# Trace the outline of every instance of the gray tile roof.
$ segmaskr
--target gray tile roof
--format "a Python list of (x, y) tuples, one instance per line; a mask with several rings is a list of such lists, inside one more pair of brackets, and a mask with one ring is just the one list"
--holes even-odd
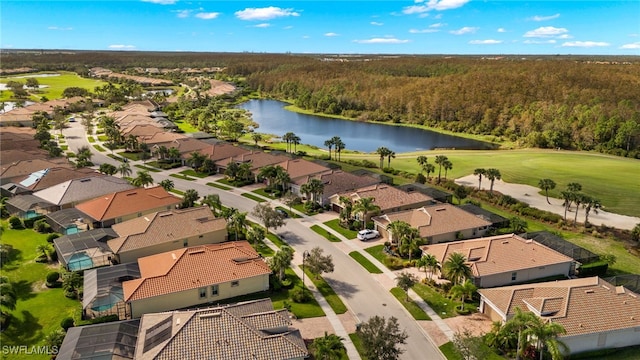
[(77, 203), (81, 201), (92, 199), (103, 195), (135, 188), (135, 187), (123, 179), (111, 176), (102, 176), (100, 177), (93, 177), (76, 179), (70, 180), (34, 193), (35, 195), (52, 203), (61, 206), (66, 204)]

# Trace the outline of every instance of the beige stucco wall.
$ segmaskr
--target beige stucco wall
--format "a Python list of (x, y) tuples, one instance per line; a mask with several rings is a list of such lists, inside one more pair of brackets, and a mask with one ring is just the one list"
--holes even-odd
[(135, 262), (139, 258), (152, 255), (175, 250), (180, 249), (184, 247), (184, 240), (186, 239), (188, 244), (187, 247), (210, 244), (221, 243), (225, 241), (227, 233), (225, 228), (220, 230), (204, 234), (203, 233), (201, 239), (198, 235), (180, 239), (151, 246), (127, 251), (123, 251), (117, 254), (119, 262), (120, 264), (131, 262)]
[(569, 261), (563, 263), (515, 271), (513, 272), (517, 272), (517, 276), (515, 280), (512, 280), (512, 272), (501, 273), (487, 276), (482, 276), (480, 279), (480, 283), (479, 287), (484, 288), (509, 285), (526, 282), (535, 279), (558, 275), (563, 275), (568, 276), (573, 261)]
[(175, 205), (182, 203), (178, 198), (174, 204), (162, 206), (134, 213), (119, 217), (116, 219), (107, 219), (103, 221), (104, 228), (117, 223), (120, 223), (129, 220), (144, 216), (152, 213), (166, 211), (170, 210), (175, 209)]
[[(197, 288), (192, 289), (134, 301), (130, 302), (132, 317), (138, 318), (147, 313), (167, 311), (200, 305), (205, 306), (211, 304), (215, 304), (223, 299), (227, 299), (237, 296), (269, 290), (269, 278), (267, 273), (256, 277), (239, 280), (238, 286), (232, 287), (230, 282), (219, 284), (219, 296), (211, 296), (211, 284), (204, 284)], [(202, 287), (206, 287), (207, 296), (204, 298), (200, 298), (198, 290)]]
[(589, 351), (613, 348), (617, 348), (640, 345), (640, 326), (637, 327), (611, 331), (604, 333), (596, 333), (573, 336), (565, 336), (558, 338), (568, 346), (571, 354)]
[[(434, 244), (459, 240), (456, 238), (457, 230), (449, 233), (436, 235), (426, 238), (429, 240), (427, 244)], [(477, 228), (472, 228), (465, 230), (461, 231), (464, 239), (477, 238), (481, 237), (485, 234), (488, 229), (480, 230)], [(384, 239), (389, 239), (389, 233), (381, 224), (374, 220), (375, 229), (379, 231), (381, 235)], [(475, 229), (475, 235), (473, 234)]]

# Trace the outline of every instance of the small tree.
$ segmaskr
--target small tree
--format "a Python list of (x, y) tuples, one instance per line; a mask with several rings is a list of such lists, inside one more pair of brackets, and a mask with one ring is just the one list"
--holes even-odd
[(113, 175), (118, 171), (117, 167), (111, 164), (107, 163), (101, 163), (99, 167), (99, 172), (108, 175)]
[(194, 207), (195, 203), (199, 199), (199, 195), (197, 191), (193, 189), (187, 189), (183, 196), (183, 200), (180, 206), (182, 208), (187, 208)]
[(175, 185), (173, 181), (169, 179), (164, 179), (158, 184), (166, 191), (171, 191), (173, 188), (174, 190)]
[(469, 360), (486, 359), (492, 357), (492, 352), (488, 346), (484, 342), (482, 336), (475, 336), (467, 329), (465, 329), (461, 332), (456, 332), (452, 341), (455, 349), (464, 360)]
[(357, 328), (356, 332), (362, 341), (363, 348), (365, 349), (365, 357), (370, 360), (392, 360), (399, 359), (401, 354), (404, 352), (399, 346), (405, 344), (408, 337), (406, 332), (400, 328), (397, 318), (392, 317), (387, 320), (383, 317), (377, 316), (373, 316), (367, 321), (363, 323)]
[(284, 225), (284, 219), (283, 215), (278, 212), (274, 209), (267, 203), (261, 203), (256, 205), (252, 211), (252, 215), (259, 219), (266, 230), (267, 234), (270, 228), (276, 229)]
[(64, 331), (68, 331), (69, 328), (75, 326), (75, 323), (73, 318), (71, 317), (66, 317), (61, 321), (60, 325)]
[(398, 287), (405, 291), (406, 297), (406, 301), (410, 301), (409, 300), (408, 290), (414, 286), (418, 281), (418, 278), (414, 275), (408, 272), (403, 271), (397, 276), (396, 281)]
[(56, 285), (58, 285), (60, 277), (60, 273), (56, 271), (52, 271), (54, 272), (49, 272), (46, 277), (46, 286), (52, 288), (52, 287), (56, 287)]
[(285, 270), (290, 266), (293, 259), (293, 255), (294, 251), (291, 247), (285, 245), (280, 248), (268, 261), (269, 267), (273, 272), (278, 274), (278, 278), (281, 282), (284, 278), (285, 274)]
[(329, 335), (326, 331), (324, 335), (325, 336), (314, 339), (311, 347), (314, 355), (315, 359), (322, 360), (340, 360), (345, 352), (346, 349), (343, 343), (344, 339), (334, 334)]
[(319, 247), (315, 247), (310, 251), (305, 263), (305, 264), (308, 269), (316, 278), (316, 279), (320, 277), (322, 273), (329, 273), (334, 271), (334, 266), (333, 261), (331, 255), (323, 255), (323, 250)]
[(451, 288), (450, 293), (451, 298), (461, 297), (461, 301), (460, 310), (464, 310), (464, 304), (466, 299), (473, 297), (478, 288), (471, 282), (468, 278), (464, 283), (455, 285)]

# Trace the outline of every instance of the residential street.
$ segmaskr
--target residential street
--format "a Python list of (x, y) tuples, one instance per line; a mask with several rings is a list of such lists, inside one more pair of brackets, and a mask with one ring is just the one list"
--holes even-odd
[[(347, 305), (359, 321), (364, 321), (375, 315), (398, 318), (401, 328), (409, 335), (402, 359), (445, 359), (441, 353), (429, 338), (426, 332), (407, 312), (404, 308), (389, 292), (387, 288), (339, 247), (314, 232), (309, 227), (315, 222), (313, 218), (305, 217), (301, 219), (288, 219), (285, 226), (275, 231), (281, 236), (300, 254), (317, 246), (333, 257), (335, 272), (323, 276)], [(195, 189), (201, 197), (211, 193), (219, 194), (221, 202), (226, 206), (233, 206), (241, 211), (250, 213), (257, 203), (240, 195), (244, 190), (235, 188), (231, 191), (224, 191), (205, 184), (212, 181), (212, 177), (190, 181), (168, 176), (170, 173), (185, 170), (180, 168), (151, 174), (156, 184), (165, 179), (173, 180), (177, 190)], [(75, 152), (79, 147), (89, 146), (94, 154), (92, 160), (96, 167), (103, 163), (107, 162), (117, 166), (119, 162), (99, 152), (87, 141), (84, 129), (80, 122), (72, 123), (64, 132), (70, 151)], [(139, 169), (133, 166), (136, 162), (131, 162), (133, 177)], [(256, 221), (250, 214), (249, 220)]]

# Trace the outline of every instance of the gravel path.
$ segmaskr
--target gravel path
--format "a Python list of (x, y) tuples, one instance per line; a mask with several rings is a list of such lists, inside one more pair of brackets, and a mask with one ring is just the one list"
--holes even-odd
[[(539, 194), (540, 189), (529, 185), (507, 183), (501, 180), (496, 180), (493, 187), (495, 191), (508, 195), (529, 205), (536, 208), (549, 211), (564, 216), (563, 200), (549, 197), (550, 204), (548, 204), (545, 196)], [(640, 223), (640, 218), (617, 214), (599, 210), (597, 214), (592, 210), (589, 216), (589, 223), (596, 225), (604, 225), (617, 228), (631, 230), (635, 225)], [(454, 180), (457, 184), (474, 187), (478, 187), (478, 177), (475, 175), (470, 175)], [(482, 190), (489, 190), (490, 183), (487, 179), (483, 178), (482, 183)], [(584, 222), (584, 209), (581, 208), (578, 214), (578, 222)], [(573, 219), (575, 207), (567, 213), (567, 219)]]

